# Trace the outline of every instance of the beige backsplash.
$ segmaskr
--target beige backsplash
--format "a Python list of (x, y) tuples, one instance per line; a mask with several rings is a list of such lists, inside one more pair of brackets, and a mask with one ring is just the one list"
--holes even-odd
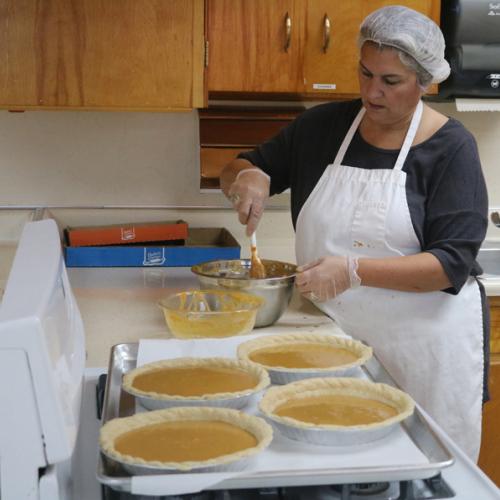
[[(199, 145), (197, 112), (181, 113), (86, 112), (66, 111), (41, 111), (18, 113), (0, 112), (0, 206), (108, 206), (179, 207), (159, 211), (148, 209), (106, 211), (106, 216), (117, 222), (128, 220), (149, 220), (151, 216), (159, 218), (184, 218), (193, 225), (227, 227), (242, 245), (242, 255), (247, 256), (247, 241), (243, 229), (221, 192), (201, 193), (199, 187)], [(431, 105), (442, 112), (458, 119), (476, 136), (489, 192), (490, 206), (500, 208), (500, 141), (500, 113), (489, 112), (473, 113), (458, 113), (452, 103)], [(290, 195), (284, 194), (272, 199), (258, 232), (260, 252), (263, 257), (294, 260), (294, 238), (288, 208)], [(97, 210), (86, 213), (84, 223), (100, 223), (103, 213)], [(80, 211), (66, 210), (63, 217), (68, 224), (74, 224)], [(490, 224), (488, 238), (500, 239), (500, 230)]]

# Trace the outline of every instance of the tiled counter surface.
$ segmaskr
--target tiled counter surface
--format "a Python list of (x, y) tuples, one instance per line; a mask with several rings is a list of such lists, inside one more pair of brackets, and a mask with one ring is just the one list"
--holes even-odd
[[(68, 270), (70, 279), (82, 316), (86, 333), (87, 367), (107, 367), (111, 347), (116, 344), (134, 342), (142, 338), (154, 338), (158, 339), (171, 337), (164, 320), (162, 312), (157, 304), (161, 298), (180, 291), (198, 288), (198, 281), (188, 268), (107, 268), (81, 269), (73, 268)], [(322, 332), (342, 334), (340, 328), (311, 303), (301, 298), (295, 291), (291, 303), (281, 318), (273, 325), (255, 330), (264, 333)]]

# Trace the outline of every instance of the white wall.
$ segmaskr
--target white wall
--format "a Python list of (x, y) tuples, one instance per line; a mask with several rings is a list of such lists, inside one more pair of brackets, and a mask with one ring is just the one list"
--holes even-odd
[[(96, 224), (183, 218), (195, 227), (227, 227), (241, 244), (243, 257), (249, 256), (249, 243), (235, 213), (223, 195), (201, 193), (199, 187), (199, 137), (197, 112), (183, 113), (154, 113), (39, 111), (15, 113), (0, 110), (0, 206), (113, 207), (173, 207), (161, 210), (147, 209), (69, 210), (53, 210), (62, 225)], [(266, 258), (294, 261), (293, 232), (288, 210), (289, 197), (285, 194), (272, 201), (258, 232), (260, 252)]]
[[(0, 205), (61, 206), (169, 206), (198, 208), (175, 208), (158, 212), (139, 210), (107, 211), (110, 222), (119, 222), (131, 219), (140, 220), (183, 217), (194, 226), (227, 226), (240, 242), (245, 257), (248, 243), (234, 213), (222, 195), (199, 193), (199, 147), (197, 113), (156, 113), (35, 111), (22, 113), (0, 111)], [(489, 190), (490, 206), (500, 208), (500, 113), (458, 113), (453, 104), (432, 104), (435, 108), (462, 121), (476, 137)], [(293, 259), (293, 232), (288, 211), (283, 210), (288, 204), (288, 198), (286, 194), (273, 202), (275, 206), (266, 212), (259, 234), (262, 256), (269, 258)], [(75, 210), (63, 212), (68, 224), (88, 223)], [(492, 227), (488, 236), (500, 239), (500, 230)], [(88, 213), (90, 223), (95, 223), (99, 217)]]

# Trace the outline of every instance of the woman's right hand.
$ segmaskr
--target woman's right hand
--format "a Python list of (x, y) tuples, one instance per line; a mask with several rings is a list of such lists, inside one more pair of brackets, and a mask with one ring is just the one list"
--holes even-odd
[(236, 176), (229, 188), (227, 195), (233, 206), (238, 213), (239, 221), (246, 226), (246, 234), (249, 236), (254, 233), (262, 216), (270, 191), (270, 177), (260, 169), (256, 167), (242, 169)]

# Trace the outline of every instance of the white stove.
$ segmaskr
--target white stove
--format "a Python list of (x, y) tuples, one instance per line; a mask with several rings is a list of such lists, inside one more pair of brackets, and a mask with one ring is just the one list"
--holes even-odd
[[(454, 464), (442, 470), (442, 482), (438, 477), (432, 481), (396, 482), (387, 484), (317, 485), (298, 484), (261, 485), (257, 488), (214, 490), (179, 496), (140, 496), (101, 487), (97, 480), (99, 419), (98, 412), (99, 376), (105, 373), (105, 368), (84, 369), (85, 358), (84, 335), (80, 314), (67, 274), (62, 255), (58, 228), (52, 220), (26, 224), (18, 245), (0, 309), (0, 395), (2, 403), (0, 411), (0, 497), (4, 500), (38, 499), (43, 500), (75, 499), (79, 500), (157, 498), (176, 500), (229, 500), (257, 498), (265, 499), (322, 500), (371, 498), (392, 499), (455, 498), (459, 500), (486, 500), (500, 498), (499, 491), (479, 469), (433, 424), (434, 430), (453, 454)], [(182, 279), (189, 274), (189, 270), (176, 270), (175, 275)]]
[(69, 481), (67, 470), (74, 449), (79, 426), (82, 384), (85, 361), (84, 331), (80, 313), (71, 289), (63, 259), (57, 226), (52, 219), (25, 225), (6, 286), (0, 310), (0, 398), (3, 406), (0, 415), (0, 482), (2, 498), (13, 499), (35, 498), (54, 499), (67, 496)]

